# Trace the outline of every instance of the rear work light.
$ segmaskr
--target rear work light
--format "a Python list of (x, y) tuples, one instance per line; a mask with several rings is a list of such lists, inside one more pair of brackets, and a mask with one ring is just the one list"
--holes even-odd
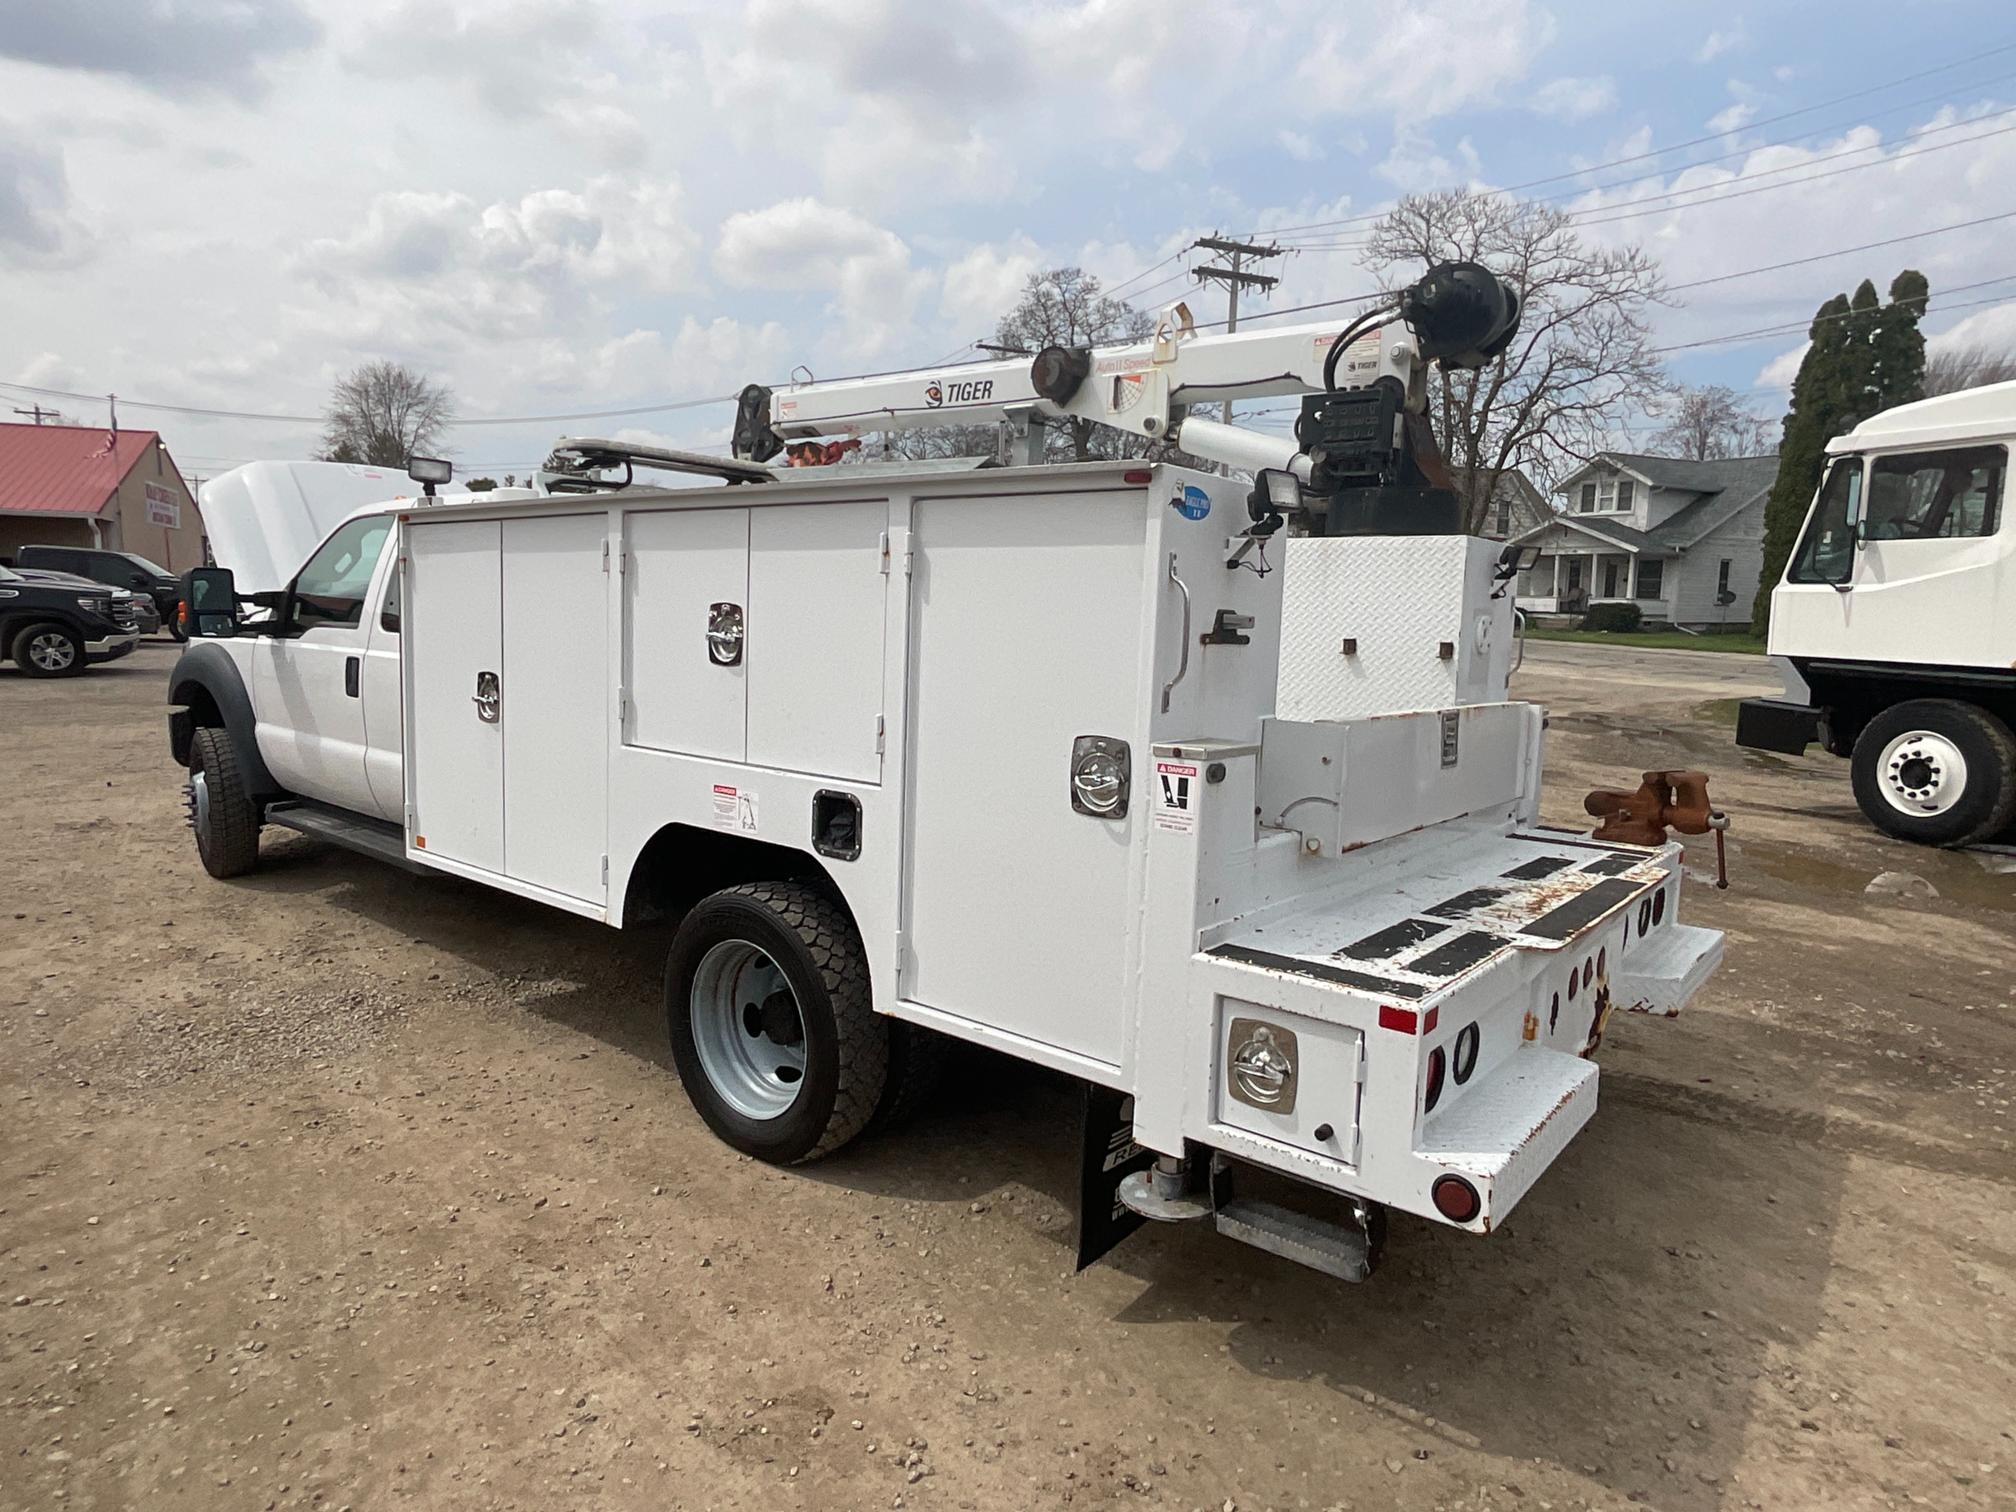
[(1465, 1224), (1472, 1222), (1481, 1210), (1481, 1199), (1475, 1188), (1464, 1178), (1456, 1175), (1444, 1175), (1436, 1180), (1431, 1189), (1431, 1197), (1438, 1212), (1452, 1223)]

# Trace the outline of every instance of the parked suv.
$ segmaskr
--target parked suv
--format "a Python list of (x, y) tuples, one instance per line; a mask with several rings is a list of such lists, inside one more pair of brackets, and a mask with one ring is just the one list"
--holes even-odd
[(177, 641), (187, 639), (176, 611), (180, 600), (180, 579), (146, 558), (130, 552), (45, 545), (27, 545), (16, 550), (15, 565), (21, 568), (38, 568), (75, 574), (105, 584), (146, 594), (155, 604), (160, 621)]
[(23, 674), (36, 677), (57, 677), (79, 673), (89, 664), (114, 660), (129, 654), (139, 642), (137, 623), (130, 615), (120, 620), (109, 589), (98, 585), (87, 588), (34, 581), (8, 568), (0, 567), (0, 658), (11, 659)]

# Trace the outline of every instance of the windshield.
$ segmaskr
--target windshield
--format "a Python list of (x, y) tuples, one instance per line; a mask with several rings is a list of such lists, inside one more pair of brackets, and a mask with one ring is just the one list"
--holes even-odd
[(134, 553), (126, 552), (121, 554), (124, 558), (144, 570), (157, 576), (164, 577), (173, 576), (166, 569), (145, 558)]

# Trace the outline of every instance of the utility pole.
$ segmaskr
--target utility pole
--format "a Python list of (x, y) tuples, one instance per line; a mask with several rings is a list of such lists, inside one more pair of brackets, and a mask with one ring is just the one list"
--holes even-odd
[[(1197, 239), (1192, 247), (1222, 254), (1229, 265), (1207, 265), (1192, 270), (1200, 281), (1222, 282), (1228, 291), (1227, 333), (1236, 332), (1240, 291), (1245, 286), (1269, 291), (1280, 282), (1277, 277), (1247, 271), (1247, 263), (1281, 256), (1284, 250), (1277, 244), (1261, 245), (1209, 236)], [(1228, 400), (1223, 403), (1222, 417), (1226, 424), (1232, 423), (1233, 403)]]
[(13, 413), (25, 416), (32, 416), (35, 424), (40, 427), (46, 420), (58, 421), (62, 419), (60, 412), (53, 410), (45, 410), (37, 403), (31, 408), (14, 407)]

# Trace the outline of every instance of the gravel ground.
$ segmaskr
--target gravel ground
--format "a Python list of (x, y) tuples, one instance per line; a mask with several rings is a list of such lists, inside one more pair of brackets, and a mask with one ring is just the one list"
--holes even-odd
[[(1688, 915), (1730, 932), (1725, 970), (1681, 1020), (1613, 1026), (1596, 1122), (1490, 1240), (1396, 1219), (1386, 1269), (1354, 1289), (1190, 1228), (1142, 1232), (1102, 1265), (1073, 1276), (1073, 1090), (1057, 1078), (976, 1056), (923, 1120), (807, 1171), (778, 1172), (738, 1157), (709, 1137), (675, 1085), (656, 1003), (663, 934), (623, 935), (453, 880), (420, 880), (275, 832), (257, 874), (223, 885), (200, 873), (162, 737), (163, 646), (68, 683), (32, 683), (0, 668), (0, 821), (13, 861), (0, 882), (0, 1508), (1198, 1508), (1202, 1509), (2016, 1507), (2011, 1088), (2016, 877), (1880, 839), (1858, 819), (1839, 763), (1737, 753), (1727, 700), (1772, 684), (1754, 659), (1533, 645), (1515, 691), (1551, 707), (1549, 817), (1572, 821), (1580, 792), (1656, 764), (1703, 764), (1735, 819), (1731, 890), (1693, 889)], [(1937, 898), (1870, 897), (1864, 885), (1886, 869), (1923, 876)]]

